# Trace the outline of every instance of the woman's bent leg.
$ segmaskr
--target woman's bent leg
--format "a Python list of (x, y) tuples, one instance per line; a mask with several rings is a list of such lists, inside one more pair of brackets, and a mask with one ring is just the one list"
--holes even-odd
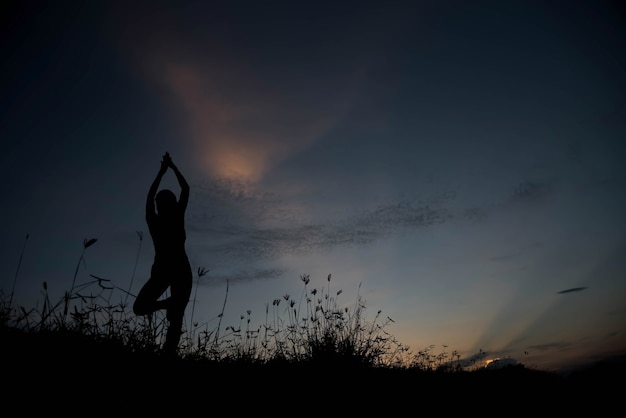
[(165, 308), (164, 301), (158, 301), (159, 297), (164, 293), (167, 288), (167, 283), (160, 283), (160, 281), (153, 278), (150, 278), (140, 290), (133, 304), (133, 311), (135, 315), (148, 315), (160, 309)]

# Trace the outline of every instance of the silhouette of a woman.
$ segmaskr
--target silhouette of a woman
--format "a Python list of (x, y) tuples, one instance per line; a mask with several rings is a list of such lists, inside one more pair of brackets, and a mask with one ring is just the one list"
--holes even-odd
[[(190, 190), (188, 183), (170, 157), (169, 153), (164, 153), (160, 168), (148, 192), (146, 204), (146, 220), (153, 243), (155, 254), (150, 277), (139, 292), (133, 306), (133, 312), (137, 315), (149, 315), (158, 310), (165, 309), (167, 319), (169, 323), (163, 348), (164, 353), (176, 355), (181, 335), (185, 309), (188, 303), (192, 287), (192, 272), (185, 247), (186, 236), (185, 227), (185, 213), (188, 202)], [(162, 179), (168, 168), (174, 172), (181, 190), (178, 200), (171, 190), (163, 189), (156, 193)], [(164, 299), (159, 299), (164, 293), (170, 287), (170, 296)]]

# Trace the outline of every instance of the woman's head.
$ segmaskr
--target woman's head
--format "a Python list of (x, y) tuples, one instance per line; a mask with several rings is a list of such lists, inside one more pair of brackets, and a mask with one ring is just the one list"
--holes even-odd
[(175, 194), (171, 190), (167, 189), (161, 189), (157, 194), (155, 199), (156, 203), (157, 211), (160, 213), (164, 212), (168, 212), (175, 207), (177, 203), (177, 199)]

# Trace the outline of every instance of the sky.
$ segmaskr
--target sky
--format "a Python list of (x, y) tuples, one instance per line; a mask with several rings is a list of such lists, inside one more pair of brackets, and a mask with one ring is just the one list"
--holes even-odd
[[(479, 352), (542, 369), (560, 371), (626, 353), (626, 88), (625, 17), (617, 2), (599, 1), (424, 1), (390, 2), (197, 1), (3, 3), (0, 82), (0, 188), (4, 197), (0, 209), (0, 289), (22, 307), (41, 306), (44, 281), (52, 298), (60, 298), (73, 284), (93, 281), (93, 274), (134, 295), (148, 278), (154, 253), (144, 217), (145, 197), (164, 153), (168, 151), (191, 185), (186, 247), (194, 272), (203, 267), (208, 273), (194, 277), (193, 320), (212, 328), (224, 306), (223, 323), (235, 324), (250, 310), (253, 322), (264, 323), (267, 304), (286, 295), (296, 298), (303, 292), (302, 275), (310, 276), (309, 288), (325, 288), (341, 304), (352, 307), (359, 296), (365, 302), (367, 318), (373, 320), (378, 310), (393, 320), (385, 330), (416, 352), (430, 346), (469, 358)], [(168, 171), (161, 186), (179, 191), (174, 176)]]

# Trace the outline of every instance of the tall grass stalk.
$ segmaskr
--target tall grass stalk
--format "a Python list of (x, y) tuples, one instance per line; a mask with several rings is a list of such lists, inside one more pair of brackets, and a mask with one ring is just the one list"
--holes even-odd
[[(449, 352), (445, 344), (441, 353), (434, 353), (434, 345), (413, 355), (408, 347), (396, 340), (386, 329), (394, 321), (388, 317), (384, 320), (379, 309), (372, 320), (367, 319), (366, 306), (360, 295), (360, 284), (355, 301), (344, 306), (339, 304), (340, 289), (332, 295), (331, 275), (321, 288), (309, 288), (311, 278), (307, 275), (300, 276), (304, 289), (298, 301), (286, 294), (272, 301), (272, 313), (268, 302), (265, 311), (265, 322), (257, 326), (252, 324), (250, 310), (239, 318), (239, 324), (232, 325), (223, 323), (229, 296), (229, 280), (227, 280), (223, 304), (217, 318), (217, 326), (210, 329), (205, 323), (201, 331), (193, 321), (197, 302), (197, 291), (200, 279), (208, 270), (200, 267), (191, 309), (191, 325), (185, 330), (186, 335), (181, 341), (180, 354), (183, 358), (245, 363), (295, 363), (300, 362), (324, 365), (411, 368), (422, 371), (460, 371), (462, 363), (457, 352)], [(137, 316), (128, 311), (124, 303), (112, 304), (113, 291), (127, 292), (108, 281), (91, 274), (95, 280), (80, 284), (73, 283), (71, 295), (80, 301), (67, 313), (67, 295), (56, 304), (50, 300), (47, 283), (43, 284), (43, 307), (38, 318), (36, 310), (17, 309), (1, 313), (7, 316), (7, 323), (27, 330), (48, 331), (61, 331), (66, 335), (77, 332), (99, 340), (121, 342), (131, 351), (153, 354), (158, 352), (167, 330), (166, 314), (160, 311), (145, 317)], [(0, 307), (6, 306), (0, 299)]]
[(131, 278), (127, 293), (124, 301), (124, 305), (126, 305), (128, 300), (128, 297), (131, 293), (137, 267), (140, 254), (143, 240), (143, 232), (141, 231), (136, 231), (137, 234), (139, 238), (139, 243), (136, 255), (135, 261)]
[(18, 262), (12, 286), (12, 288), (8, 305), (8, 308), (11, 309), (17, 280), (19, 273), (22, 261), (25, 250), (26, 244), (28, 240), (29, 236), (29, 234), (27, 233), (24, 241)]
[(84, 256), (87, 249), (97, 241), (96, 237), (88, 240), (84, 238), (83, 244), (83, 248), (77, 264), (76, 266), (70, 291), (65, 293), (64, 319), (66, 318), (68, 313), (69, 306), (69, 302), (74, 296), (74, 291), (76, 280), (81, 263), (85, 264), (85, 268), (86, 266)]
[(217, 328), (215, 332), (214, 341), (216, 346), (218, 344), (218, 340), (220, 335), (221, 325), (224, 314), (228, 296), (229, 288), (229, 281), (227, 278), (226, 283), (226, 288), (224, 300), (222, 308), (220, 313), (218, 316), (219, 318)]
[(197, 293), (198, 291), (200, 278), (208, 273), (209, 270), (203, 267), (199, 267), (197, 271), (197, 277), (196, 286), (192, 303), (192, 307), (191, 311), (189, 332), (190, 336), (190, 341), (193, 341), (195, 336), (194, 331), (195, 326), (193, 321), (195, 309), (195, 307), (197, 300)]

